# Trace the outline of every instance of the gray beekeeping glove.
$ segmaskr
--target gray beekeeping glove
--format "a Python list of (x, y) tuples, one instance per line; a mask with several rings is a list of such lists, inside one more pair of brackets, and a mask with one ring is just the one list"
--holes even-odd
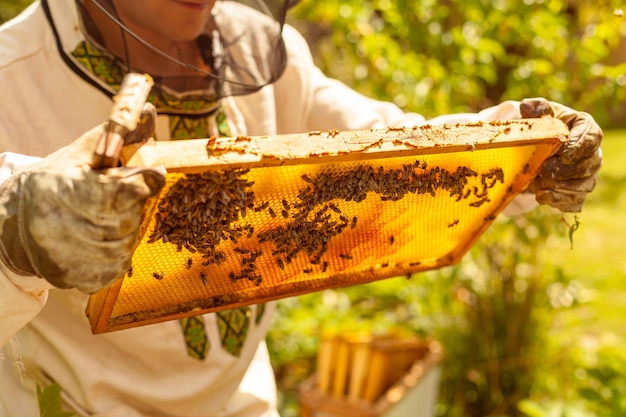
[(40, 161), (14, 173), (0, 187), (0, 259), (13, 271), (22, 275), (37, 275), (59, 288), (76, 288), (86, 293), (92, 293), (112, 283), (129, 269), (132, 253), (138, 241), (145, 200), (159, 191), (165, 183), (165, 170), (161, 168), (114, 168), (98, 171), (91, 169), (90, 165), (96, 144), (107, 124), (103, 124), (89, 131), (69, 145), (51, 154)]
[(598, 172), (602, 163), (602, 153), (600, 148), (603, 132), (592, 116), (584, 112), (579, 112), (560, 104), (548, 101), (542, 98), (523, 99), (520, 104), (520, 111), (523, 118), (536, 118), (546, 116), (553, 116), (563, 121), (570, 128), (569, 138), (557, 154), (546, 160), (538, 174), (529, 187), (527, 191), (535, 193), (537, 201), (541, 204), (547, 204), (556, 208), (563, 212), (580, 212), (587, 194), (594, 189)]

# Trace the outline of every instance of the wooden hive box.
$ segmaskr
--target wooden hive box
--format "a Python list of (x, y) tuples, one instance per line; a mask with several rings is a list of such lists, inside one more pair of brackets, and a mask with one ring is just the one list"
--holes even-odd
[(443, 357), (443, 350), (439, 343), (416, 338), (379, 337), (364, 335), (359, 337), (350, 334), (337, 337), (322, 337), (318, 353), (316, 374), (299, 385), (300, 417), (434, 417), (438, 392), (440, 375), (440, 363)]

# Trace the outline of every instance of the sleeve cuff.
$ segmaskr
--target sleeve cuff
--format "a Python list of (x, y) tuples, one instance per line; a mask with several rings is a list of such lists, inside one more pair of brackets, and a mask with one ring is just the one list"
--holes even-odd
[(31, 275), (21, 275), (14, 272), (7, 268), (4, 264), (0, 263), (0, 269), (3, 275), (17, 287), (21, 290), (36, 297), (41, 295), (48, 290), (56, 288), (46, 280), (37, 276)]

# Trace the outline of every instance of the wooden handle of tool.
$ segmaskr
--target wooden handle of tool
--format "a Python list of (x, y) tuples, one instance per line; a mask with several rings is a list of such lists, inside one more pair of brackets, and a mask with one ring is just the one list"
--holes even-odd
[(124, 137), (128, 132), (132, 132), (136, 129), (150, 91), (153, 85), (153, 80), (148, 74), (128, 73), (124, 77), (118, 94), (113, 97), (114, 104), (109, 117), (109, 125), (98, 141), (93, 157), (92, 164), (92, 169), (104, 169), (114, 167), (118, 165), (119, 157), (121, 150), (124, 145)]

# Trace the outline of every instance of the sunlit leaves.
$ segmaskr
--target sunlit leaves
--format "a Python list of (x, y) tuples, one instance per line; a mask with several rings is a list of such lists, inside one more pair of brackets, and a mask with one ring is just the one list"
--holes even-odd
[[(565, 0), (526, 0), (522, 1), (452, 0), (448, 2), (407, 0), (345, 0), (338, 4), (330, 0), (304, 1), (295, 11), (297, 16), (331, 32), (332, 45), (326, 45), (315, 58), (325, 71), (368, 95), (396, 102), (408, 110), (431, 116), (458, 111), (473, 111), (507, 99), (541, 96), (592, 112), (602, 124), (610, 120), (605, 110), (626, 99), (623, 70), (618, 62), (612, 61), (620, 40), (626, 33), (626, 22), (615, 13), (621, 2), (617, 0), (569, 2)], [(606, 67), (602, 72), (592, 70), (598, 63)], [(359, 67), (359, 71), (345, 71), (346, 66)], [(405, 72), (405, 76), (399, 78), (397, 71)], [(325, 42), (314, 38), (314, 43)]]

